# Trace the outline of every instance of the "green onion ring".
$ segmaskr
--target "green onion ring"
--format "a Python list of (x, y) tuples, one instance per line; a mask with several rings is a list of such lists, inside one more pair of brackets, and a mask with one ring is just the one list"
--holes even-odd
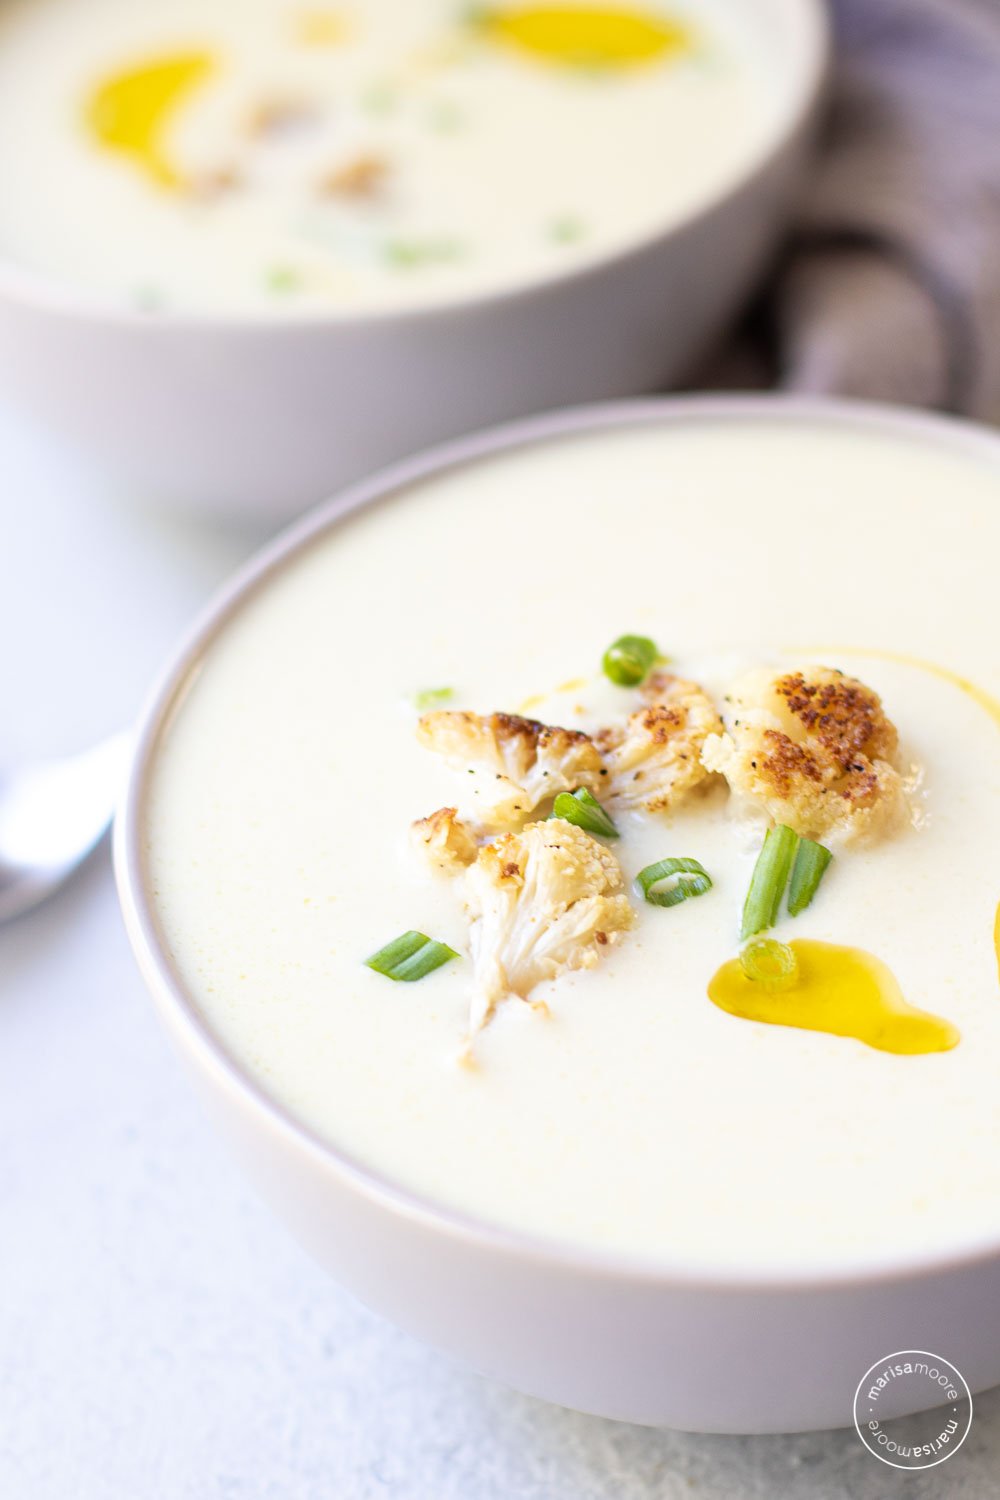
[(647, 637), (632, 635), (622, 635), (606, 651), (602, 660), (602, 670), (609, 679), (618, 686), (633, 687), (641, 684), (659, 658), (656, 644)]
[[(668, 858), (645, 867), (636, 877), (636, 884), (647, 902), (663, 907), (673, 907), (693, 897), (700, 896), (712, 888), (712, 880), (701, 864), (693, 858)], [(654, 889), (659, 883), (672, 877), (689, 874), (692, 879), (679, 879), (673, 884), (661, 890)]]
[(746, 978), (769, 992), (785, 991), (795, 984), (799, 972), (797, 958), (792, 948), (774, 939), (758, 938), (746, 944), (740, 955), (740, 965)]

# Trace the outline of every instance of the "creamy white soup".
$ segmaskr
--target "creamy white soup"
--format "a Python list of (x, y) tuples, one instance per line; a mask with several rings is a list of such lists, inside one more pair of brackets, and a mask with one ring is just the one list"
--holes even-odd
[(448, 0), (350, 0), (334, 7), (297, 0), (7, 0), (0, 13), (0, 253), (4, 258), (149, 311), (228, 309), (282, 312), (406, 305), (545, 276), (626, 243), (693, 210), (738, 177), (774, 133), (783, 103), (752, 14), (734, 0), (636, 0), (635, 5), (500, 3), (474, 7)]
[[(938, 438), (895, 435), (846, 421), (778, 418), (653, 423), (546, 441), (440, 474), (338, 525), (264, 583), (224, 627), (185, 689), (157, 750), (144, 820), (148, 879), (170, 957), (210, 1029), (254, 1081), (310, 1130), (377, 1174), (434, 1202), (510, 1229), (653, 1260), (805, 1265), (950, 1244), (1000, 1229), (1000, 999), (994, 922), (1000, 888), (1000, 664), (996, 644), (996, 559), (1000, 552), (1000, 469)], [(854, 970), (828, 969), (834, 994), (762, 988), (738, 975), (742, 913), (766, 826), (796, 815), (753, 816), (716, 770), (673, 810), (649, 810), (595, 781), (619, 836), (596, 839), (616, 863), (630, 916), (595, 939), (593, 966), (567, 968), (486, 1008), (463, 880), (433, 871), (414, 849), (410, 824), (443, 807), (457, 807), (483, 841), (494, 787), (428, 749), (421, 714), (514, 712), (583, 734), (616, 733), (642, 699), (602, 673), (602, 652), (626, 630), (651, 638), (664, 658), (652, 671), (696, 685), (720, 714), (730, 749), (745, 726), (746, 670), (810, 676), (826, 666), (858, 680), (898, 732), (898, 745), (858, 749), (859, 804), (834, 796), (817, 839), (834, 854), (808, 906), (792, 918), (783, 904), (763, 938), (799, 955), (804, 977), (833, 953), (860, 956), (899, 1014), (886, 1018)], [(446, 945), (458, 955), (417, 982), (393, 982), (364, 961), (410, 929)], [(641, 870), (667, 857), (697, 860), (712, 887), (668, 908), (648, 903), (632, 883)], [(844, 822), (889, 786), (899, 805), (878, 826)], [(727, 973), (736, 1011), (720, 1002), (719, 975)], [(534, 822), (544, 839), (567, 824)]]

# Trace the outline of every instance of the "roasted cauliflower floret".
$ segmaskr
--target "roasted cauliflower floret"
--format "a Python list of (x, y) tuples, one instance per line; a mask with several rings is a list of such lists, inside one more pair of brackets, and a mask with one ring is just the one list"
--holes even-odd
[(476, 858), (477, 846), (471, 831), (460, 819), (455, 807), (443, 807), (411, 826), (411, 838), (414, 848), (435, 868), (445, 873), (453, 874), (466, 867)]
[(470, 1037), (486, 1023), (498, 1003), (510, 995), (526, 998), (541, 981), (554, 979), (567, 970), (594, 967), (600, 956), (635, 922), (618, 862), (609, 850), (583, 830), (558, 818), (530, 824), (519, 833), (507, 833), (481, 849), (465, 876), (466, 909), (471, 919), (470, 940), (477, 992), (470, 1012)]
[(538, 805), (562, 791), (582, 787), (596, 792), (603, 767), (600, 753), (588, 735), (502, 712), (484, 716), (462, 711), (434, 711), (421, 716), (417, 731), (420, 742), (475, 776), (469, 778), (476, 801), (477, 819), (486, 830), (495, 831), (521, 827)]
[(886, 715), (879, 696), (865, 684), (832, 668), (813, 666), (776, 675), (767, 669), (752, 673), (732, 690), (728, 732), (709, 738), (702, 755), (707, 768), (722, 773), (743, 803), (806, 837), (832, 839), (844, 843), (869, 841), (892, 831), (907, 815), (906, 787), (897, 763), (897, 731)]
[(723, 726), (714, 705), (697, 683), (665, 673), (655, 673), (642, 688), (643, 706), (629, 717), (625, 725), (603, 730), (594, 738), (609, 772), (600, 795), (610, 810), (644, 809), (653, 813), (676, 806), (687, 794), (706, 780), (710, 773), (702, 760), (702, 749), (709, 736), (720, 733)]

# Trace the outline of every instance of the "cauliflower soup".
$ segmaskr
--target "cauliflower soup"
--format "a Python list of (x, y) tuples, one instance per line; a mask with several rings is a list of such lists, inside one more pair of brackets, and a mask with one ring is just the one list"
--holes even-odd
[(334, 524), (264, 578), (223, 625), (176, 701), (155, 754), (143, 819), (147, 878), (168, 956), (210, 1029), (251, 1079), (315, 1134), (384, 1178), (437, 1203), (509, 1229), (645, 1259), (772, 1267), (950, 1246), (1000, 1225), (1000, 983), (994, 925), (1000, 886), (1000, 669), (992, 621), (1000, 530), (1000, 465), (948, 435), (849, 414), (777, 414), (648, 416), (524, 444), (446, 468)]
[(465, 6), (450, 0), (352, 0), (333, 6), (286, 0), (175, 0), (169, 5), (121, 0), (6, 0), (0, 19), (0, 250), (5, 259), (149, 313), (222, 310), (280, 314), (406, 305), (474, 293), (553, 274), (632, 243), (692, 211), (727, 189), (779, 133), (781, 107), (755, 17), (737, 0), (639, 0), (635, 3)]

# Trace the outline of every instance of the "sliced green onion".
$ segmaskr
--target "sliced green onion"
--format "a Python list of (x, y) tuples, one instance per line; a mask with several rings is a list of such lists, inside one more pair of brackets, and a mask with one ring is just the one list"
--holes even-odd
[(741, 941), (773, 926), (776, 921), (799, 841), (798, 836), (788, 826), (778, 825), (768, 831), (754, 869), (743, 910), (741, 930)]
[(445, 944), (429, 938), (423, 933), (411, 930), (403, 934), (379, 950), (365, 961), (366, 966), (395, 981), (413, 982), (420, 979), (459, 955)]
[(414, 706), (421, 711), (426, 711), (451, 700), (454, 695), (454, 689), (450, 687), (441, 687), (439, 688), (430, 688), (419, 691), (414, 695)]
[(404, 269), (418, 268), (450, 262), (460, 258), (463, 246), (456, 240), (442, 237), (434, 239), (390, 239), (384, 246), (384, 258), (393, 266)]
[(427, 122), (430, 128), (437, 133), (446, 134), (453, 134), (460, 130), (466, 122), (466, 116), (461, 107), (452, 100), (441, 100), (428, 111)]
[(370, 86), (360, 98), (360, 107), (366, 113), (377, 116), (389, 114), (394, 111), (398, 104), (398, 92), (393, 85), (384, 81), (380, 81)]
[(275, 265), (268, 268), (265, 274), (266, 285), (269, 290), (280, 293), (293, 292), (301, 286), (301, 275), (294, 267), (286, 265)]
[(798, 976), (798, 964), (796, 956), (791, 947), (773, 939), (759, 938), (747, 943), (740, 955), (740, 964), (743, 972), (748, 979), (770, 992), (776, 992), (788, 989), (794, 984)]
[(580, 218), (567, 214), (553, 221), (549, 228), (549, 236), (555, 243), (568, 244), (573, 243), (581, 239), (585, 233), (585, 227), (583, 222)]
[(833, 856), (828, 848), (809, 839), (801, 838), (792, 867), (788, 891), (787, 908), (790, 916), (796, 916), (810, 904), (817, 890), (823, 875)]
[(659, 658), (656, 644), (649, 638), (633, 635), (623, 635), (608, 648), (602, 660), (602, 668), (606, 676), (615, 684), (624, 687), (633, 687), (641, 684)]
[[(664, 907), (673, 907), (692, 897), (700, 896), (712, 888), (712, 880), (699, 861), (689, 858), (668, 858), (645, 867), (636, 877), (636, 884), (647, 902)], [(680, 878), (662, 889), (655, 889), (660, 883), (674, 876), (691, 875), (691, 879)]]
[(555, 797), (551, 816), (562, 819), (591, 833), (610, 838), (617, 838), (619, 833), (610, 816), (588, 790), (580, 788), (572, 793), (562, 792)]

